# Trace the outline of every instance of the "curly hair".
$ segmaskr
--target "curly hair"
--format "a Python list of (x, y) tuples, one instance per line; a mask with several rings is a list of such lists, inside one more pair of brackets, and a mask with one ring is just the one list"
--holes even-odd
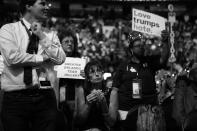
[(88, 80), (89, 78), (89, 71), (92, 66), (96, 66), (100, 68), (101, 69), (103, 69), (103, 67), (99, 61), (91, 61), (87, 63), (84, 70), (85, 71), (85, 75)]
[(78, 43), (76, 35), (75, 36), (74, 32), (70, 31), (72, 30), (63, 29), (59, 31), (58, 36), (61, 42), (62, 42), (62, 40), (66, 37), (72, 37), (74, 41), (74, 49), (72, 54), (73, 55), (69, 57), (80, 57), (80, 54), (78, 52)]
[[(85, 74), (86, 77), (85, 82), (84, 88), (86, 93), (90, 93), (90, 92), (93, 88), (92, 89), (92, 84), (89, 80), (89, 71), (92, 66), (96, 66), (100, 68), (102, 71), (103, 69), (103, 67), (99, 61), (89, 61), (91, 62), (87, 63), (84, 70)], [(100, 88), (102, 91), (106, 91), (104, 90), (106, 89), (104, 79), (102, 82), (102, 87)]]

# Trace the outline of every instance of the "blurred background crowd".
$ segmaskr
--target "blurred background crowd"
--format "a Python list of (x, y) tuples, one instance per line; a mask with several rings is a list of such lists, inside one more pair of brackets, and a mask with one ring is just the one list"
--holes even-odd
[[(154, 13), (151, 10), (155, 5), (164, 10), (156, 14), (163, 16), (167, 18), (168, 13), (167, 9), (167, 5), (170, 4), (170, 1), (165, 1), (150, 4), (152, 2), (145, 6), (139, 6), (143, 1), (137, 3), (137, 1), (131, 2), (130, 8), (126, 7), (126, 12), (123, 7), (122, 16), (120, 12), (116, 11), (117, 5), (113, 7), (106, 7), (106, 3), (103, 2), (103, 7), (102, 5), (94, 6), (90, 7), (91, 2), (89, 5), (85, 2), (74, 4), (71, 1), (67, 3), (63, 2), (65, 7), (67, 5), (70, 11), (66, 13), (66, 9), (63, 13), (62, 11), (64, 17), (60, 17), (62, 16), (53, 13), (57, 10), (53, 9), (52, 15), (47, 21), (46, 25), (49, 29), (55, 31), (53, 32), (61, 33), (61, 30), (70, 30), (76, 33), (78, 38), (78, 49), (80, 54), (85, 57), (89, 57), (91, 59), (96, 59), (100, 61), (104, 64), (105, 71), (113, 73), (115, 69), (122, 60), (124, 60), (126, 55), (124, 49), (128, 47), (128, 40), (127, 38), (130, 31), (131, 33), (131, 20), (132, 18), (131, 13), (132, 5), (136, 6), (137, 5), (143, 10)], [(192, 14), (192, 9), (187, 8), (187, 4), (184, 8), (184, 1), (181, 5), (177, 0), (177, 3), (172, 1), (171, 3), (174, 3), (175, 13), (177, 13), (176, 23), (173, 28), (175, 33), (175, 54), (177, 59), (176, 62), (182, 66), (185, 66), (191, 61), (195, 62), (196, 60), (197, 28), (197, 17)], [(18, 20), (19, 16), (16, 10), (12, 9), (9, 11), (1, 11), (0, 27), (1, 26), (6, 23), (13, 22)], [(13, 8), (15, 1), (4, 0), (4, 2), (0, 2), (4, 5), (4, 9), (7, 8)], [(158, 40), (153, 38), (148, 39), (147, 43), (151, 45)], [(51, 2), (55, 4), (60, 3), (60, 6), (62, 1), (55, 1), (58, 3)], [(64, 10), (60, 8), (59, 11)], [(51, 9), (53, 6), (51, 4)], [(72, 7), (77, 9), (72, 9)], [(124, 3), (124, 1), (121, 2)]]

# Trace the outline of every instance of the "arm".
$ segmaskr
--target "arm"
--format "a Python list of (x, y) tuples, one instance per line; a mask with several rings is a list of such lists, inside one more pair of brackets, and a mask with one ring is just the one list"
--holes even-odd
[(98, 90), (99, 95), (98, 99), (99, 107), (100, 108), (106, 124), (108, 126), (113, 126), (117, 118), (117, 108), (118, 110), (117, 106), (118, 108), (117, 99), (117, 89), (115, 88), (111, 91), (110, 100), (110, 104), (108, 109), (108, 107), (106, 99), (104, 95), (104, 93), (103, 93), (99, 91)]
[(61, 46), (60, 42), (56, 33), (55, 33), (51, 39), (50, 39), (49, 35), (47, 38), (47, 33), (45, 33), (43, 32), (44, 28), (42, 28), (41, 23), (37, 22), (33, 22), (31, 27), (32, 31), (32, 33), (33, 33), (38, 36), (40, 41), (39, 42), (40, 46), (41, 45), (43, 51), (42, 54), (47, 57), (43, 57), (50, 60), (55, 63), (53, 64), (58, 64), (58, 65), (62, 64), (65, 60), (66, 56), (64, 51)]
[(113, 126), (115, 123), (118, 117), (118, 88), (113, 87), (113, 88), (110, 95), (110, 101), (109, 108), (109, 112), (110, 122), (111, 120), (110, 126)]
[(42, 46), (43, 52), (53, 63), (54, 61), (54, 64), (58, 64), (58, 65), (63, 63), (65, 61), (66, 57), (65, 52), (64, 52), (57, 36), (57, 34), (53, 39), (53, 41), (49, 39), (49, 38), (45, 36), (45, 38), (41, 40), (40, 40), (39, 44)]
[(98, 92), (98, 102), (97, 100), (99, 107), (100, 110), (101, 108), (102, 115), (105, 121), (104, 121), (106, 125), (107, 126), (111, 126), (112, 124), (111, 125), (112, 120), (110, 116), (108, 105), (104, 94), (101, 90), (96, 91)]
[(165, 68), (167, 64), (170, 52), (170, 49), (168, 41), (169, 36), (168, 38), (169, 33), (168, 32), (164, 30), (163, 32), (162, 30), (161, 39), (162, 40), (160, 40), (162, 44), (161, 45), (157, 50), (153, 51), (152, 51), (151, 55), (147, 56), (148, 62), (151, 68), (155, 71), (156, 71), (162, 68)]
[(76, 91), (75, 102), (75, 109), (74, 118), (76, 121), (76, 122), (81, 124), (85, 122), (87, 119), (90, 109), (90, 105), (85, 102), (84, 89), (81, 87), (77, 87), (75, 91)]
[(160, 92), (159, 92), (158, 96), (158, 100), (160, 104), (165, 100), (165, 96), (166, 86), (166, 81), (164, 79), (161, 84)]
[(162, 64), (166, 65), (169, 57), (170, 52), (170, 48), (168, 43), (167, 42), (163, 42), (162, 46), (161, 47), (161, 53), (160, 62), (161, 66)]
[(162, 35), (162, 42), (161, 40), (162, 44), (161, 49), (161, 54), (160, 63), (162, 64), (166, 64), (170, 53), (170, 48), (168, 40), (169, 38), (169, 31), (168, 33), (166, 30), (162, 31), (161, 37)]
[(118, 86), (119, 88), (122, 82), (121, 78), (122, 78), (123, 71), (126, 67), (127, 64), (126, 63), (122, 63), (118, 68), (116, 72), (113, 77), (112, 91), (111, 91), (109, 103), (109, 109), (108, 113), (109, 125), (112, 126), (114, 125), (118, 118), (118, 108), (119, 104), (118, 97)]
[(185, 87), (178, 87), (175, 92), (175, 98), (173, 104), (173, 116), (175, 119), (180, 125), (183, 124), (184, 121), (186, 117), (186, 113), (184, 107), (184, 94), (186, 90), (183, 88), (187, 88)]
[(41, 55), (36, 54), (32, 54), (26, 53), (26, 51), (21, 50), (21, 49), (16, 42), (16, 34), (13, 33), (14, 29), (15, 28), (10, 25), (4, 25), (0, 30), (0, 48), (1, 52), (6, 64), (9, 66), (20, 66), (31, 65), (35, 66), (39, 64), (43, 64), (41, 63), (45, 60), (43, 60), (43, 56)]
[(117, 120), (118, 118), (118, 108), (119, 104), (118, 97), (118, 89), (119, 91), (118, 86), (119, 88), (122, 82), (121, 80), (123, 71), (126, 67), (124, 66), (128, 64), (124, 63), (120, 65), (117, 70), (114, 76), (113, 77), (112, 91), (111, 91), (109, 103), (109, 112), (110, 122), (110, 126), (113, 126)]

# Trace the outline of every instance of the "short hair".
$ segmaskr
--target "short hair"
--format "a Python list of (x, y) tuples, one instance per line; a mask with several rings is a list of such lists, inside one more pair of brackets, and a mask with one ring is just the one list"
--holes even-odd
[(66, 37), (72, 37), (74, 42), (74, 50), (72, 54), (72, 57), (78, 57), (79, 56), (78, 49), (78, 42), (76, 34), (72, 31), (67, 29), (63, 29), (58, 32), (58, 36), (61, 42), (62, 42), (62, 40)]
[(21, 14), (24, 14), (26, 11), (26, 5), (32, 6), (37, 0), (19, 0), (19, 10)]
[(65, 29), (63, 29), (59, 31), (59, 38), (61, 42), (65, 37), (72, 37), (74, 39), (74, 43), (78, 42), (77, 41), (77, 38), (73, 31)]

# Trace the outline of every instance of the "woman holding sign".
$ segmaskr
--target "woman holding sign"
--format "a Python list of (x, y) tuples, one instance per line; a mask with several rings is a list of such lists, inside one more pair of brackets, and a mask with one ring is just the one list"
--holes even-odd
[(103, 71), (103, 69), (100, 63), (96, 61), (93, 61), (86, 64), (85, 69), (85, 84), (84, 88), (81, 87), (77, 89), (75, 103), (76, 101), (75, 112), (75, 119), (77, 123), (76, 123), (79, 127), (81, 131), (89, 130), (94, 131), (109, 131), (109, 125), (108, 127), (110, 120), (108, 106), (106, 98), (106, 92), (107, 90), (104, 84)]
[[(75, 96), (75, 88), (77, 88), (81, 85), (83, 84), (83, 80), (76, 79), (60, 78), (59, 82), (60, 102), (59, 107), (63, 112), (65, 114), (63, 114), (67, 120), (67, 130), (71, 131), (74, 130), (73, 125), (73, 117)], [(59, 37), (64, 51), (67, 56), (68, 57), (80, 58), (80, 54), (77, 52), (78, 48), (78, 44), (76, 35), (71, 31), (63, 29), (64, 30), (60, 30)], [(59, 127), (60, 129), (60, 126)]]
[[(72, 32), (67, 30), (62, 30), (59, 35), (60, 40), (64, 51), (66, 53), (67, 57), (71, 57), (78, 58), (80, 57), (80, 54), (77, 52), (78, 48), (77, 49), (78, 45), (78, 44), (76, 35)], [(74, 100), (75, 94), (75, 86), (81, 83), (82, 82), (78, 82), (81, 80), (68, 79), (62, 78), (59, 83), (60, 88), (62, 87), (66, 88), (66, 92), (65, 97), (66, 95), (66, 100)]]

